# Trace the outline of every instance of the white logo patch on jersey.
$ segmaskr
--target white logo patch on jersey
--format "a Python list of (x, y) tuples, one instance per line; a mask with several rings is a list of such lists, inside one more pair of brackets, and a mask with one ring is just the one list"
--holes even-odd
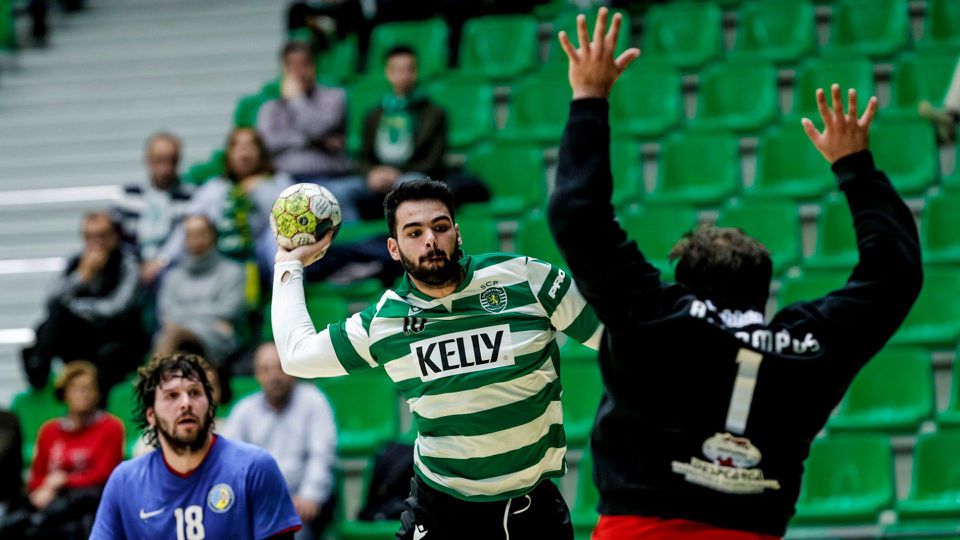
[(158, 510), (147, 512), (141, 507), (139, 516), (141, 520), (146, 520), (150, 518), (158, 515), (162, 513), (166, 508), (162, 508)]
[(448, 334), (412, 343), (410, 347), (412, 356), (419, 369), (422, 381), (428, 381), (463, 373), (468, 373), (514, 365), (513, 348), (509, 325), (498, 325)]

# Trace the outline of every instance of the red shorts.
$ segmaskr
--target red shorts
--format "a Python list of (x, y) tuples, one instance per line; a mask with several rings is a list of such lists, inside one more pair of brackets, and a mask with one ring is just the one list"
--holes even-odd
[(680, 519), (667, 519), (639, 516), (609, 516), (605, 515), (600, 518), (590, 540), (780, 540), (780, 537), (756, 533), (721, 528), (702, 523)]

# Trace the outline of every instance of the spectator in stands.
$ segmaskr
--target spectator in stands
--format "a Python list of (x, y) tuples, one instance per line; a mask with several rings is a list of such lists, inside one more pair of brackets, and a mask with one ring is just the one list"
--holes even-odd
[(344, 89), (326, 87), (316, 83), (315, 59), (309, 45), (301, 42), (289, 42), (282, 50), (282, 65), (281, 98), (266, 103), (258, 110), (257, 127), (263, 138), (277, 168), (292, 175), (298, 181), (315, 181), (324, 182), (349, 174), (350, 166), (345, 150), (346, 98)]
[(29, 500), (36, 512), (31, 518), (26, 534), (27, 538), (87, 538), (103, 487), (114, 468), (123, 460), (124, 429), (120, 420), (98, 408), (99, 397), (97, 369), (92, 363), (80, 360), (68, 363), (56, 384), (56, 396), (67, 405), (67, 416), (46, 422), (40, 429), (28, 484)]
[(937, 108), (927, 101), (921, 101), (918, 106), (920, 115), (929, 120), (935, 125), (937, 138), (940, 143), (948, 143), (956, 140), (956, 129), (960, 119), (960, 62), (958, 62), (945, 97), (943, 108)]
[(182, 350), (198, 352), (214, 365), (222, 365), (225, 359), (241, 346), (240, 334), (245, 328), (244, 270), (240, 264), (224, 257), (216, 250), (217, 230), (210, 219), (201, 215), (187, 217), (183, 224), (187, 256), (168, 272), (161, 285), (158, 298), (161, 329), (155, 340), (155, 355), (166, 356)]
[(133, 248), (142, 262), (141, 272), (144, 283), (152, 283), (180, 252), (182, 246), (170, 237), (173, 230), (186, 214), (191, 194), (191, 188), (181, 182), (177, 172), (181, 153), (181, 142), (175, 135), (159, 131), (148, 138), (145, 147), (145, 161), (150, 181), (147, 185), (135, 184), (125, 186), (123, 196), (114, 209), (121, 220), (124, 243)]
[(262, 390), (241, 400), (234, 407), (222, 432), (227, 438), (244, 441), (261, 447), (269, 451), (280, 467), (304, 527), (296, 536), (297, 540), (317, 538), (332, 516), (334, 501), (333, 493), (334, 481), (332, 469), (336, 460), (336, 429), (331, 408), (325, 397), (312, 383), (300, 382), (283, 372), (276, 346), (271, 342), (262, 344), (257, 350), (254, 359), (254, 374)]
[(30, 383), (35, 388), (43, 388), (47, 383), (52, 359), (59, 356), (64, 362), (86, 358), (99, 368), (98, 386), (104, 395), (131, 370), (137, 365), (146, 347), (146, 341), (140, 323), (137, 288), (139, 271), (135, 257), (121, 247), (119, 227), (106, 212), (91, 212), (84, 217), (82, 225), (83, 251), (69, 260), (64, 271), (55, 282), (47, 302), (47, 318), (36, 331), (36, 345), (23, 350), (24, 367)]

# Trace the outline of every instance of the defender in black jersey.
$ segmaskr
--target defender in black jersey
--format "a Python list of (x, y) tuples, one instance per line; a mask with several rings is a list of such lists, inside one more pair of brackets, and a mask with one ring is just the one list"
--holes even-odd
[(816, 93), (825, 128), (821, 134), (804, 118), (804, 129), (831, 165), (852, 212), (860, 259), (845, 286), (819, 299), (786, 306), (765, 323), (763, 314), (772, 266), (762, 246), (736, 229), (701, 229), (677, 244), (677, 283), (667, 284), (616, 222), (612, 205), (607, 96), (613, 83), (637, 53), (629, 51), (614, 61), (617, 19), (605, 38), (605, 9), (601, 11), (592, 43), (588, 41), (585, 22), (579, 21), (580, 50), (563, 34), (559, 37), (570, 59), (570, 77), (575, 95), (560, 149), (556, 189), (549, 202), (550, 227), (581, 290), (607, 327), (599, 358), (605, 388), (591, 439), (602, 517), (593, 538), (765, 538), (782, 536), (795, 510), (804, 463), (811, 443), (857, 373), (896, 331), (916, 298), (922, 283), (920, 249), (913, 217), (884, 174), (876, 169), (866, 139), (876, 105), (875, 97), (858, 119), (856, 93), (850, 89), (848, 112), (844, 112), (838, 85), (832, 87), (832, 110), (822, 90)]

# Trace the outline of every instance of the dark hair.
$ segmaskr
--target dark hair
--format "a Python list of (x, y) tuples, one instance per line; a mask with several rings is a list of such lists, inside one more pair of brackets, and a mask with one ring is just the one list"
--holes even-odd
[(122, 230), (119, 216), (117, 214), (104, 210), (93, 210), (84, 214), (82, 225), (84, 225), (92, 221), (100, 220), (104, 220), (108, 222), (113, 232), (118, 235), (122, 235)]
[(390, 236), (396, 239), (396, 211), (400, 204), (406, 201), (435, 200), (439, 201), (445, 205), (450, 215), (451, 220), (454, 220), (454, 197), (448, 186), (442, 182), (433, 180), (428, 177), (422, 178), (401, 183), (385, 196), (383, 205)]
[(148, 444), (154, 447), (158, 446), (157, 432), (147, 421), (146, 413), (148, 409), (154, 407), (157, 388), (164, 382), (172, 378), (173, 374), (178, 373), (181, 377), (196, 381), (201, 384), (210, 405), (206, 419), (212, 431), (217, 405), (213, 397), (213, 388), (207, 376), (207, 370), (213, 369), (203, 358), (194, 354), (178, 353), (167, 356), (156, 356), (146, 365), (138, 369), (138, 379), (135, 389), (136, 398), (135, 411), (136, 421)]
[(243, 179), (238, 178), (230, 166), (230, 157), (237, 138), (242, 132), (249, 132), (252, 136), (259, 153), (259, 158), (256, 174), (275, 175), (275, 168), (273, 164), (271, 155), (258, 131), (251, 127), (235, 127), (230, 131), (225, 145), (224, 166), (225, 177), (235, 182)]
[(670, 261), (678, 260), (675, 275), (676, 281), (690, 288), (695, 294), (721, 303), (730, 308), (762, 308), (767, 301), (772, 273), (772, 263), (769, 251), (759, 242), (738, 228), (724, 228), (712, 226), (703, 226), (686, 234), (671, 250), (669, 256)]
[(285, 61), (289, 55), (299, 52), (307, 55), (309, 59), (314, 60), (314, 54), (309, 44), (302, 41), (289, 41), (282, 47), (280, 57), (281, 61)]
[[(211, 217), (205, 214), (198, 212), (194, 213), (190, 213), (184, 216), (181, 222), (185, 225), (186, 221), (193, 218), (197, 218), (203, 220), (206, 225), (213, 236), (214, 242), (214, 249), (216, 249), (216, 242), (219, 238), (220, 234), (216, 224)], [(197, 352), (191, 350), (185, 352)]]
[(155, 142), (159, 140), (166, 140), (174, 144), (178, 157), (182, 147), (182, 142), (180, 138), (169, 132), (163, 131), (159, 131), (150, 135), (147, 139), (144, 146), (145, 152), (149, 155)]
[(384, 58), (384, 64), (386, 64), (392, 57), (400, 55), (409, 55), (417, 59), (417, 54), (414, 48), (408, 45), (404, 44), (399, 44), (392, 47), (385, 53)]
[(75, 378), (82, 375), (90, 375), (99, 393), (98, 375), (98, 371), (95, 365), (88, 361), (84, 360), (74, 360), (65, 364), (63, 371), (54, 383), (55, 398), (59, 401), (64, 402), (66, 389)]

